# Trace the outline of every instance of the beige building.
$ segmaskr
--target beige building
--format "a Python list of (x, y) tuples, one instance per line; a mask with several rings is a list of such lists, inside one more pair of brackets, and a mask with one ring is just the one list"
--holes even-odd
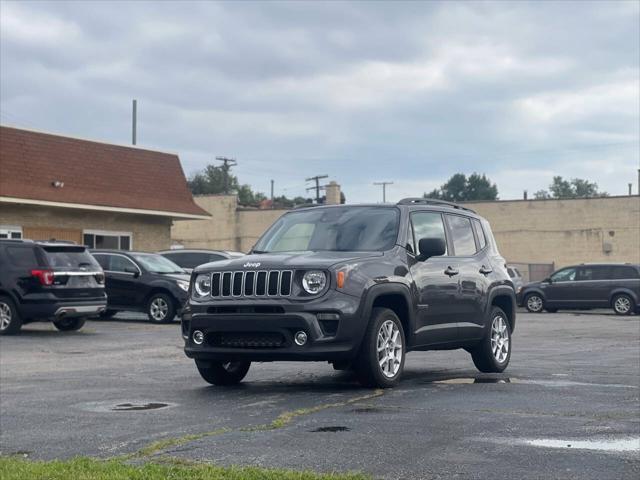
[[(552, 200), (521, 200), (471, 203), (465, 204), (489, 220), (500, 250), (509, 263), (522, 264), (523, 274), (527, 277), (529, 264), (541, 264), (541, 272), (549, 269), (582, 262), (631, 262), (640, 263), (640, 196), (621, 196), (588, 199)], [(209, 220), (179, 222), (172, 227), (172, 243), (190, 247), (248, 251), (264, 231), (287, 210), (248, 210), (237, 207), (237, 199), (233, 196), (200, 196), (194, 198), (197, 204), (212, 215)]]
[(171, 241), (170, 232), (173, 221), (209, 219), (209, 214), (194, 203), (177, 155), (65, 137), (0, 126), (0, 238), (28, 238), (36, 240), (68, 240), (94, 248), (152, 251), (169, 248)]

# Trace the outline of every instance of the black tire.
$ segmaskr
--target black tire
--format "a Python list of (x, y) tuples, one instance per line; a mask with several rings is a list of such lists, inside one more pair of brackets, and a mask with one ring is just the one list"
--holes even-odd
[[(475, 348), (471, 352), (472, 358), (475, 365), (478, 370), (485, 373), (498, 373), (504, 371), (509, 363), (512, 349), (511, 330), (507, 316), (501, 308), (493, 307), (491, 313), (489, 327), (485, 336)], [(497, 360), (494, 350), (499, 347), (501, 354), (507, 353), (502, 361)], [(500, 342), (496, 342), (496, 333), (498, 333), (497, 338), (504, 340), (506, 335), (508, 341), (506, 351), (503, 350), (504, 341)], [(500, 318), (502, 323), (498, 323)]]
[(111, 318), (117, 314), (119, 312), (115, 310), (106, 310), (102, 312), (101, 312), (99, 316), (99, 317), (103, 319), (107, 319)]
[(251, 362), (247, 361), (237, 361), (233, 362), (217, 362), (204, 365), (196, 363), (197, 368), (202, 378), (209, 383), (213, 385), (224, 386), (235, 385), (242, 381), (250, 369)]
[(0, 296), (0, 335), (11, 335), (19, 333), (22, 325), (22, 319), (12, 299), (6, 296)]
[(176, 307), (176, 303), (172, 296), (165, 293), (155, 293), (148, 299), (146, 310), (149, 320), (153, 323), (159, 323), (159, 324), (172, 322), (176, 315), (177, 308)]
[[(374, 308), (362, 342), (361, 348), (354, 364), (356, 375), (361, 384), (368, 387), (390, 388), (398, 383), (403, 371), (405, 361), (406, 345), (402, 324), (395, 312), (386, 308)], [(382, 328), (388, 322), (392, 322), (395, 327), (391, 327), (394, 335), (397, 328), (398, 333), (396, 340), (402, 342), (399, 354), (400, 358), (396, 358), (398, 354), (397, 348), (392, 347), (392, 343), (384, 343)], [(387, 357), (389, 353), (393, 352), (393, 357), (388, 360), (392, 365), (390, 369), (393, 376), (384, 373), (383, 368), (380, 364), (378, 348), (379, 334), (382, 334), (381, 340), (385, 349), (382, 353)], [(399, 359), (397, 371), (392, 373)]]
[[(526, 295), (524, 301), (525, 308), (532, 313), (540, 313), (545, 309), (544, 302), (544, 298), (539, 294), (534, 292)], [(538, 298), (538, 301), (534, 300)]]
[(84, 326), (86, 319), (81, 317), (71, 317), (65, 318), (59, 320), (55, 320), (53, 323), (56, 328), (61, 331), (76, 331), (80, 329)]
[(624, 294), (618, 294), (613, 297), (612, 302), (612, 307), (615, 313), (622, 316), (631, 315), (634, 311), (634, 305), (633, 300), (630, 295)]

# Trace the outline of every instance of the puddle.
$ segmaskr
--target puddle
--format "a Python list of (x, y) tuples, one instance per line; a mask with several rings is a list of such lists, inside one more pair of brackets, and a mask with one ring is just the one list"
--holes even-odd
[(524, 380), (514, 379), (514, 383), (531, 384), (549, 387), (570, 387), (574, 386), (591, 387), (618, 388), (628, 388), (637, 389), (638, 387), (633, 385), (619, 384), (606, 384), (582, 382), (578, 382), (567, 380)]
[(153, 410), (167, 407), (169, 405), (165, 403), (153, 402), (148, 403), (137, 404), (129, 403), (124, 403), (118, 404), (110, 410), (117, 411), (132, 411), (149, 410)]
[(350, 429), (344, 426), (328, 426), (324, 427), (320, 427), (310, 431), (314, 433), (321, 432), (341, 432), (350, 431)]
[(382, 413), (383, 409), (376, 407), (364, 407), (360, 408), (356, 408), (350, 411), (353, 413), (359, 414), (363, 414)]
[(82, 410), (98, 413), (127, 412), (148, 411), (164, 409), (176, 406), (176, 404), (147, 400), (128, 400), (122, 399), (120, 400), (116, 400), (96, 402), (89, 402), (76, 405), (76, 407)]
[(524, 443), (531, 446), (548, 448), (565, 449), (591, 450), (607, 452), (640, 452), (640, 437), (638, 438), (613, 439), (583, 440), (540, 439), (529, 440), (525, 440)]
[(442, 384), (476, 384), (485, 383), (502, 384), (511, 383), (511, 378), (498, 378), (476, 377), (471, 378), (457, 378), (441, 380), (434, 381), (429, 383)]

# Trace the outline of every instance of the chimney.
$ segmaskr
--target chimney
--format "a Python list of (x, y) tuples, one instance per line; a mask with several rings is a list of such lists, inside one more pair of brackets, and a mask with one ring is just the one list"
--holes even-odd
[(340, 185), (335, 182), (336, 181), (332, 181), (327, 185), (325, 186), (326, 196), (326, 204), (331, 205), (339, 205), (341, 202), (341, 192)]

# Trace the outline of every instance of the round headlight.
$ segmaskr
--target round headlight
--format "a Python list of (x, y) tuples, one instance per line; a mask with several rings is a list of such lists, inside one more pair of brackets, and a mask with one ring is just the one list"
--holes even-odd
[(322, 291), (326, 285), (327, 278), (324, 272), (320, 271), (310, 271), (305, 273), (302, 280), (302, 284), (305, 291), (310, 294), (316, 294)]
[(196, 277), (194, 284), (194, 290), (197, 296), (201, 297), (208, 296), (211, 292), (211, 274), (201, 274)]

